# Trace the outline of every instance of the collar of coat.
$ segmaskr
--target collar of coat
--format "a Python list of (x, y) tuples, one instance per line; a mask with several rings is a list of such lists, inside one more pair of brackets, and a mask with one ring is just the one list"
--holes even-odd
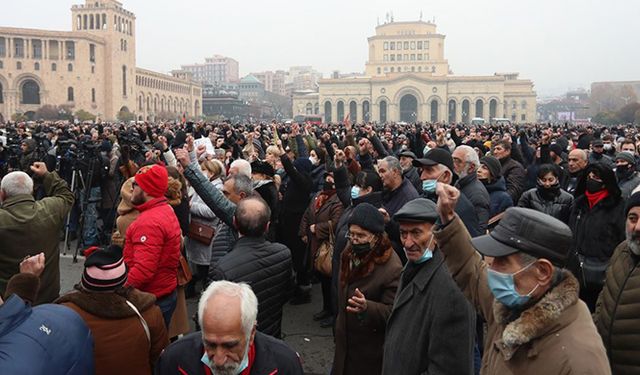
[(131, 287), (125, 287), (113, 292), (89, 292), (76, 285), (76, 290), (64, 295), (54, 302), (59, 304), (66, 303), (73, 303), (81, 309), (91, 314), (101, 318), (112, 319), (122, 319), (137, 315), (126, 302), (128, 299), (141, 313), (154, 305), (156, 300), (153, 294), (143, 292)]
[(7, 208), (20, 203), (27, 202), (35, 202), (35, 198), (32, 195), (28, 194), (19, 194), (12, 197), (8, 198), (3, 202), (2, 203), (2, 208)]
[(570, 272), (565, 270), (562, 274), (563, 280), (544, 295), (542, 299), (522, 312), (515, 320), (511, 321), (514, 313), (495, 299), (493, 308), (494, 318), (499, 325), (507, 324), (503, 331), (501, 340), (504, 348), (504, 353), (508, 360), (519, 347), (547, 333), (557, 325), (559, 319), (566, 310), (578, 302), (579, 284), (577, 280)]

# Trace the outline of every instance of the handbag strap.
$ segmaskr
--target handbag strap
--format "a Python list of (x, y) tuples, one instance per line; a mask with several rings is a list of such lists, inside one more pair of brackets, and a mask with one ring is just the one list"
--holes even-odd
[(135, 306), (135, 305), (128, 300), (125, 299), (125, 301), (138, 316), (142, 325), (144, 329), (145, 333), (150, 345), (151, 345), (151, 341), (150, 332), (148, 325), (146, 321), (143, 317), (139, 311)]
[(335, 239), (332, 222), (331, 220), (328, 221), (329, 231), (329, 242), (333, 244), (334, 242), (335, 244)]

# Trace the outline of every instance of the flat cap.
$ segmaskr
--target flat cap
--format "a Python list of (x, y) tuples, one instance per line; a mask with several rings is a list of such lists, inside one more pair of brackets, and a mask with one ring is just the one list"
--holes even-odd
[(418, 158), (417, 157), (412, 151), (406, 150), (398, 154), (398, 157), (408, 157), (414, 159), (414, 160)]
[(604, 143), (603, 143), (602, 139), (594, 139), (591, 141), (591, 145), (594, 146), (603, 146)]
[(436, 208), (436, 204), (431, 200), (424, 198), (417, 198), (406, 203), (393, 217), (395, 221), (402, 222), (429, 222), (434, 223), (439, 217)]
[(572, 240), (572, 233), (570, 228), (562, 222), (550, 216), (535, 210), (518, 207), (506, 209), (504, 216), (500, 222), (490, 234), (474, 238), (471, 241), (473, 246), (483, 255), (493, 257), (501, 257), (520, 252), (525, 253), (536, 258), (545, 258), (558, 267), (564, 267), (567, 261)]

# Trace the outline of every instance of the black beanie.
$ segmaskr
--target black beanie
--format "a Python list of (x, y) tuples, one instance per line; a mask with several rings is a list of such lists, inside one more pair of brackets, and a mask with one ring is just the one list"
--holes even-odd
[(625, 209), (625, 217), (627, 216), (629, 212), (633, 207), (640, 206), (640, 191), (637, 192), (632, 194), (627, 201), (627, 203)]
[(497, 180), (498, 179), (502, 176), (501, 169), (501, 165), (500, 161), (496, 158), (492, 156), (484, 156), (480, 161), (480, 163), (485, 165), (491, 174), (492, 178)]
[(368, 203), (361, 203), (355, 207), (348, 221), (348, 225), (357, 225), (375, 234), (379, 234), (383, 233), (385, 229), (384, 218), (382, 214), (372, 205)]
[(84, 266), (84, 270), (81, 281), (81, 285), (87, 290), (92, 291), (110, 291), (115, 290), (124, 285), (127, 280), (127, 268), (124, 262), (121, 247), (112, 245), (106, 249), (99, 249), (95, 247), (90, 248), (85, 251), (86, 258)]

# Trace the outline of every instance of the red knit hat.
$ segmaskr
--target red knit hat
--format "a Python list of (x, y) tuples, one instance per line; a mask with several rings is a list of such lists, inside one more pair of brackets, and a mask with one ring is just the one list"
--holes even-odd
[(157, 165), (145, 166), (139, 169), (135, 176), (135, 181), (145, 193), (152, 197), (156, 198), (164, 196), (168, 187), (168, 174), (166, 169), (163, 165), (155, 164)]

